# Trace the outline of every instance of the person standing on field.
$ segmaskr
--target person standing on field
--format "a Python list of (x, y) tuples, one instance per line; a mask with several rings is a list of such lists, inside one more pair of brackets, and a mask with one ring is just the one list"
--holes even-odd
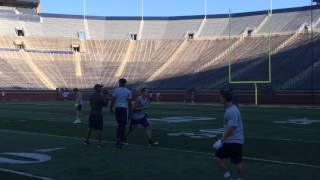
[(230, 159), (231, 163), (235, 164), (236, 166), (237, 180), (243, 180), (244, 173), (243, 166), (242, 149), (244, 142), (243, 123), (241, 115), (239, 110), (237, 106), (232, 103), (232, 92), (224, 90), (220, 91), (220, 101), (224, 104), (225, 108), (224, 123), (224, 131), (222, 137), (212, 145), (215, 150), (215, 154), (216, 160), (218, 166), (224, 174), (224, 178), (227, 180), (233, 180), (233, 179), (226, 165), (226, 159)]
[(127, 145), (126, 136), (126, 125), (128, 121), (129, 117), (129, 113), (131, 110), (132, 92), (127, 88), (126, 87), (127, 80), (125, 79), (120, 79), (119, 82), (119, 87), (115, 88), (112, 93), (112, 99), (110, 108), (110, 112), (113, 112), (113, 107), (115, 110), (115, 117), (118, 125), (117, 129), (116, 142), (116, 147), (120, 149), (126, 146)]
[(75, 107), (76, 119), (73, 123), (77, 124), (81, 123), (80, 116), (81, 110), (82, 112), (83, 102), (83, 98), (82, 93), (78, 90), (80, 89), (74, 88), (76, 89), (73, 89), (74, 94), (75, 92), (75, 99), (76, 97), (75, 103)]
[(97, 83), (94, 87), (95, 92), (90, 96), (90, 109), (91, 107), (89, 118), (89, 124), (88, 131), (86, 139), (84, 143), (85, 145), (89, 145), (91, 143), (89, 142), (91, 135), (92, 131), (95, 130), (98, 132), (98, 143), (97, 147), (100, 148), (102, 147), (102, 142), (103, 122), (103, 108), (108, 106), (108, 96), (107, 91), (103, 91), (103, 86)]
[(136, 98), (135, 99), (132, 103), (133, 103), (132, 108), (132, 112), (129, 130), (127, 134), (127, 139), (130, 134), (131, 133), (140, 125), (144, 128), (146, 136), (147, 136), (149, 146), (156, 146), (160, 144), (158, 142), (153, 140), (152, 136), (152, 132), (150, 126), (150, 124), (148, 120), (148, 115), (146, 112), (146, 110), (150, 104), (149, 95), (148, 89), (144, 88), (142, 88), (140, 92), (142, 94)]

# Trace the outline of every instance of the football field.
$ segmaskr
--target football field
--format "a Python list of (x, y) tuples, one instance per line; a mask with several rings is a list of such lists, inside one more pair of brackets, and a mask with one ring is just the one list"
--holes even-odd
[[(223, 178), (214, 162), (213, 151), (210, 145), (221, 136), (223, 121), (223, 107), (218, 105), (161, 103), (152, 105), (148, 112), (153, 131), (154, 139), (160, 142), (160, 147), (149, 147), (143, 129), (139, 128), (128, 138), (129, 146), (124, 149), (116, 149), (114, 145), (116, 125), (113, 115), (105, 108), (105, 129), (104, 133), (105, 145), (99, 149), (94, 141), (88, 146), (83, 146), (83, 138), (86, 133), (89, 108), (87, 103), (82, 113), (83, 124), (71, 124), (74, 120), (73, 104), (69, 102), (34, 102), (32, 103), (0, 103), (0, 179), (30, 179), (95, 180), (136, 180), (218, 180)], [(244, 160), (245, 164), (245, 179), (258, 180), (307, 180), (320, 179), (320, 109), (308, 107), (262, 106), (240, 106), (245, 128)]]

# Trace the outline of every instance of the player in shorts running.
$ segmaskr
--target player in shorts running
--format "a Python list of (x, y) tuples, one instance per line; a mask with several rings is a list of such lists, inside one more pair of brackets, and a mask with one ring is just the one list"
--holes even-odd
[(225, 105), (224, 124), (224, 132), (221, 138), (212, 145), (215, 150), (216, 161), (218, 166), (224, 174), (224, 178), (227, 180), (232, 180), (232, 177), (226, 166), (226, 159), (230, 159), (231, 163), (235, 164), (236, 166), (237, 180), (243, 180), (243, 176), (244, 172), (243, 168), (242, 147), (244, 143), (243, 124), (240, 112), (237, 106), (232, 103), (232, 94), (230, 91), (222, 90), (220, 93), (220, 101)]
[(146, 135), (148, 139), (148, 142), (150, 146), (157, 146), (159, 143), (153, 140), (152, 137), (152, 132), (150, 126), (150, 124), (148, 120), (148, 116), (146, 112), (144, 111), (147, 109), (150, 102), (149, 99), (149, 93), (147, 89), (146, 88), (142, 88), (140, 92), (142, 94), (136, 98), (132, 103), (132, 110), (130, 126), (129, 131), (127, 135), (127, 137), (129, 136), (131, 132), (132, 132), (140, 125), (144, 128)]
[(76, 89), (73, 89), (74, 94), (75, 92), (75, 99), (76, 97), (75, 103), (75, 107), (76, 119), (73, 123), (77, 124), (80, 123), (81, 123), (80, 116), (81, 111), (83, 106), (83, 98), (82, 93), (78, 90), (80, 89), (74, 88)]
[(85, 139), (85, 144), (88, 145), (89, 145), (89, 140), (91, 136), (92, 131), (95, 130), (98, 132), (98, 146), (96, 147), (100, 148), (102, 145), (102, 141), (103, 121), (103, 108), (108, 106), (108, 101), (107, 97), (108, 95), (106, 92), (108, 91), (103, 91), (103, 86), (99, 84), (96, 84), (94, 87), (95, 92), (91, 95), (90, 100), (90, 107), (91, 109), (89, 119), (89, 127), (86, 140)]

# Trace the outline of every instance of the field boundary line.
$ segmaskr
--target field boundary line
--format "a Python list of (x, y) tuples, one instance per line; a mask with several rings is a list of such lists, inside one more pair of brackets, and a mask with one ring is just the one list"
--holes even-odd
[[(253, 161), (269, 163), (285, 165), (291, 165), (305, 167), (311, 168), (320, 169), (320, 165), (315, 165), (303, 163), (290, 162), (275, 160), (264, 159), (260, 158), (252, 157), (244, 157), (244, 159)], [(36, 135), (51, 137), (61, 138), (65, 139), (82, 140), (86, 140), (83, 138), (77, 137), (73, 137), (58, 135), (49, 134), (32, 132), (22, 131), (16, 130), (12, 130), (0, 129), (0, 131), (4, 132), (13, 133), (23, 134)], [(212, 153), (203, 152), (188, 150), (177, 149), (173, 148), (163, 147), (152, 147), (150, 148), (161, 150), (169, 151), (186, 153), (195, 154), (205, 155), (210, 156), (214, 156), (214, 154)], [(135, 144), (129, 144), (130, 146), (143, 147), (145, 148), (147, 146)], [(116, 143), (113, 141), (102, 141), (105, 143), (112, 144)]]
[(12, 170), (8, 169), (0, 168), (0, 171), (3, 172), (14, 174), (28, 177), (35, 179), (46, 180), (53, 180), (52, 178), (44, 177), (39, 176), (28, 173), (23, 172), (19, 171)]

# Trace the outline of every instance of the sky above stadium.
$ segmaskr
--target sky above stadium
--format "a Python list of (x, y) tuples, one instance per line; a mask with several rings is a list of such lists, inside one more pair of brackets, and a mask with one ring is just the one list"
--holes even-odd
[[(144, 16), (168, 16), (191, 15), (204, 15), (204, 0), (144, 0)], [(141, 16), (141, 0), (86, 0), (86, 15), (105, 16)], [(207, 10), (208, 14), (219, 14), (228, 13), (229, 9), (233, 12), (244, 12), (270, 9), (270, 0), (207, 0)], [(41, 0), (41, 12), (44, 13), (67, 14), (83, 14), (83, 0)], [(293, 7), (306, 6), (311, 4), (311, 0), (273, 0), (273, 8), (275, 9)]]

